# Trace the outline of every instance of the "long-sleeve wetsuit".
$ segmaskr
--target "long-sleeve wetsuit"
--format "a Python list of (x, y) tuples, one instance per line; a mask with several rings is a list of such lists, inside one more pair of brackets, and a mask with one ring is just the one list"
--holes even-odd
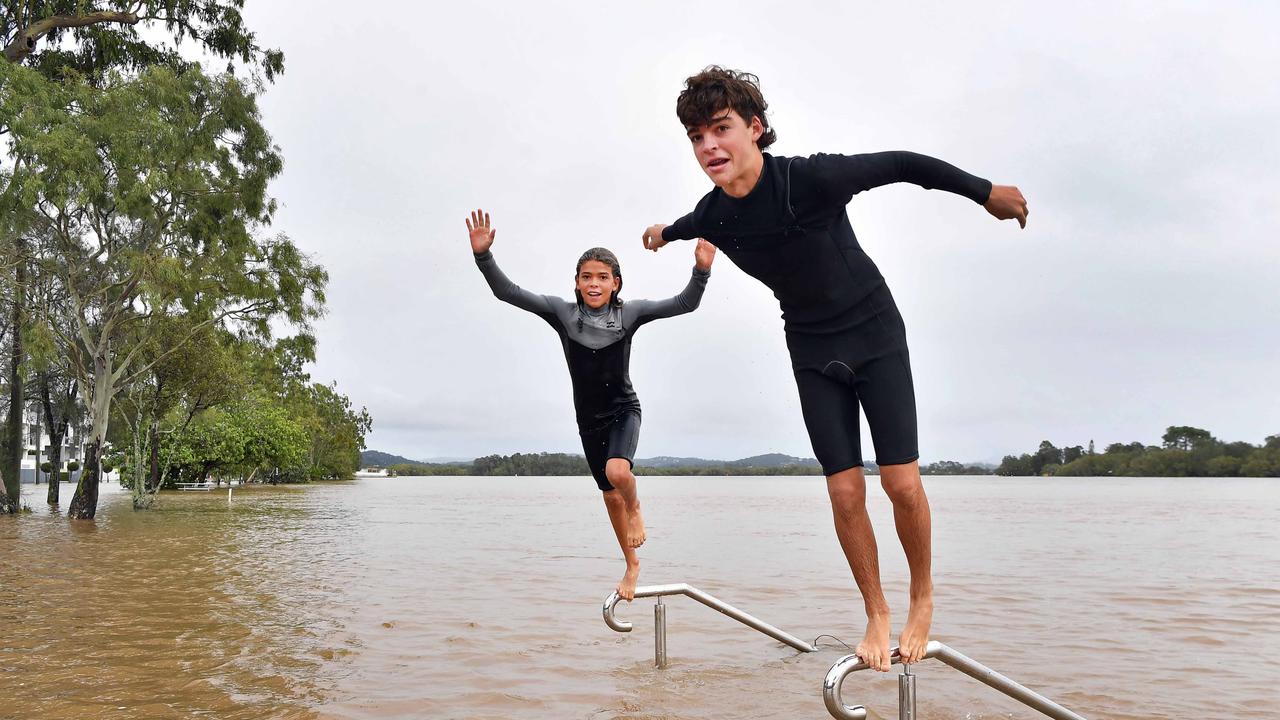
[[(476, 262), (494, 294), (499, 299), (543, 318), (559, 335), (571, 378), (577, 420), (592, 471), (603, 490), (611, 489), (603, 477), (603, 461), (596, 463), (594, 455), (603, 453), (605, 457), (623, 457), (632, 461), (639, 424), (640, 405), (629, 376), (629, 359), (632, 339), (636, 331), (647, 322), (692, 312), (698, 307), (711, 272), (695, 268), (685, 289), (676, 296), (662, 300), (629, 300), (619, 305), (610, 304), (598, 310), (554, 296), (536, 294), (519, 287), (501, 271), (490, 251), (476, 256)], [(607, 428), (625, 414), (630, 417), (622, 431), (609, 432)], [(593, 445), (602, 428), (605, 448), (601, 450)]]
[(629, 377), (629, 359), (632, 339), (636, 331), (648, 321), (693, 312), (698, 306), (711, 273), (695, 268), (686, 287), (679, 295), (663, 300), (628, 300), (619, 306), (611, 304), (598, 310), (554, 296), (535, 294), (516, 285), (499, 268), (491, 252), (476, 256), (477, 264), (495, 295), (498, 299), (535, 314), (547, 321), (560, 337), (571, 377), (577, 421), (584, 428), (606, 423), (621, 410), (640, 408)]
[(880, 271), (859, 245), (845, 209), (855, 193), (900, 181), (956, 193), (980, 204), (988, 200), (992, 183), (937, 159), (914, 153), (898, 151), (848, 156), (821, 154), (805, 157), (775, 157), (765, 153), (760, 179), (747, 196), (736, 199), (717, 187), (702, 198), (694, 210), (663, 230), (662, 237), (668, 241), (701, 237), (711, 241), (739, 267), (768, 286), (779, 300), (805, 421), (815, 453), (828, 475), (862, 464), (858, 424), (859, 404), (867, 415), (880, 464), (908, 463), (918, 457), (914, 393), (902, 319)]
[(661, 233), (664, 240), (704, 238), (713, 243), (744, 271), (767, 285), (779, 300), (787, 331), (819, 334), (847, 329), (875, 313), (868, 299), (885, 283), (881, 273), (857, 242), (845, 208), (855, 193), (902, 181), (960, 194), (980, 204), (987, 201), (992, 183), (932, 157), (901, 151), (854, 155), (819, 154), (806, 157), (775, 157), (765, 152), (762, 173), (754, 189), (744, 198), (734, 198), (718, 187), (703, 196), (692, 213), (678, 219)]

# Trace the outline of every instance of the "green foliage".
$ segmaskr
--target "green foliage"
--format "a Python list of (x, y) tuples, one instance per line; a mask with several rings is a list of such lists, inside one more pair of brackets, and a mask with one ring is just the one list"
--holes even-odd
[[(559, 453), (517, 453), (510, 455), (491, 455), (478, 458), (471, 463), (405, 463), (389, 465), (388, 470), (399, 476), (460, 476), (590, 476), (590, 470), (583, 456)], [(823, 474), (818, 465), (798, 464), (772, 465), (744, 465), (737, 461), (708, 465), (657, 467), (635, 466), (632, 471), (639, 476), (774, 476), (788, 475), (810, 476)]]
[[(266, 341), (281, 320), (303, 328), (321, 312), (326, 274), (283, 236), (262, 236), (276, 209), (266, 185), (283, 168), (279, 152), (262, 126), (253, 89), (231, 75), (207, 76), (198, 65), (151, 67), (130, 78), (113, 71), (95, 79), (70, 73), (57, 83), (21, 66), (0, 62), (0, 120), (13, 162), (0, 169), (0, 236), (32, 236), (34, 270), (49, 293), (38, 304), (36, 336), (45, 333), (54, 340), (42, 354), (65, 357), (88, 394), (90, 444), (97, 448), (106, 439), (114, 396), (135, 382), (153, 382), (156, 368), (204, 331), (217, 329)], [(90, 486), (97, 483), (96, 473), (88, 473), (73, 502), (72, 515), (92, 518)], [(135, 404), (133, 418), (165, 416), (162, 397)], [(184, 333), (169, 333), (175, 323)]]
[[(24, 62), (50, 77), (60, 77), (70, 72), (96, 77), (114, 68), (138, 70), (151, 65), (164, 64), (179, 68), (188, 64), (177, 51), (180, 44), (193, 44), (215, 57), (249, 65), (254, 73), (260, 71), (270, 80), (283, 71), (284, 55), (278, 50), (261, 48), (241, 15), (244, 0), (25, 0), (20, 3), (7, 2), (0, 6), (0, 32), (9, 62)], [(57, 16), (91, 16), (102, 13), (99, 21), (81, 27), (49, 26), (49, 20)], [(15, 5), (21, 8), (21, 15), (15, 14)]]
[(1206, 466), (1208, 476), (1234, 477), (1241, 475), (1241, 468), (1244, 462), (1238, 457), (1223, 455), (1209, 460)]
[(1214, 438), (1209, 431), (1187, 426), (1171, 426), (1166, 430), (1160, 447), (1146, 446), (1139, 442), (1109, 444), (1103, 454), (1086, 453), (1077, 455), (1078, 446), (1067, 449), (1063, 454), (1064, 463), (1040, 462), (1052, 454), (1053, 445), (1045, 440), (1035, 455), (1007, 456), (995, 472), (999, 475), (1121, 476), (1156, 477), (1242, 476), (1280, 477), (1280, 436), (1268, 436), (1262, 447), (1243, 442), (1225, 443)]
[(1085, 455), (1085, 451), (1083, 447), (1078, 445), (1064, 448), (1062, 454), (1062, 464), (1068, 464), (1077, 460)]
[(364, 438), (371, 429), (372, 419), (364, 408), (356, 411), (347, 397), (338, 392), (335, 385), (312, 384), (299, 396), (291, 396), (291, 405), (298, 413), (298, 417), (310, 440), (308, 475), (309, 479), (339, 479), (351, 477), (360, 467), (360, 451), (364, 449)]
[(1250, 455), (1242, 464), (1240, 468), (1240, 474), (1247, 477), (1280, 477), (1280, 443), (1275, 442), (1275, 435), (1268, 438), (1267, 444)]
[(939, 461), (922, 466), (920, 470), (922, 475), (990, 475), (994, 470), (988, 465), (967, 465), (953, 461)]
[(1208, 431), (1188, 426), (1170, 426), (1162, 437), (1163, 447), (1170, 449), (1176, 449), (1186, 451), (1206, 449), (1212, 446), (1216, 441)]
[(517, 453), (509, 456), (493, 455), (476, 458), (472, 465), (473, 474), (493, 476), (528, 475), (590, 475), (590, 470), (585, 459), (581, 456), (556, 453), (525, 454)]
[(398, 463), (387, 466), (388, 471), (393, 475), (414, 477), (419, 476), (466, 476), (474, 474), (470, 463), (448, 463), (444, 464), (428, 463)]
[[(169, 471), (162, 480), (164, 487), (171, 487), (176, 482), (199, 481), (211, 476), (245, 478), (251, 476), (270, 482), (286, 480), (305, 465), (309, 440), (301, 425), (292, 418), (286, 408), (273, 399), (259, 396), (241, 400), (226, 407), (206, 410), (193, 420), (184, 433), (164, 436), (158, 450)], [(122, 458), (122, 480), (139, 476), (134, 461), (126, 456)]]

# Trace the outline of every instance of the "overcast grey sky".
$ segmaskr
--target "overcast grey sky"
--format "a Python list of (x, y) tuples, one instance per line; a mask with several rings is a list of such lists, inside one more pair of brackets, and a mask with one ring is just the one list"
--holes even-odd
[[(619, 253), (629, 298), (670, 296), (683, 287), (693, 259), (691, 242), (646, 254), (639, 239), (645, 225), (679, 218), (712, 186), (696, 164), (673, 110), (684, 77), (711, 63), (759, 74), (783, 155), (906, 149), (931, 154), (998, 183), (1019, 185), (1032, 207), (1025, 232), (958, 197), (899, 184), (856, 196), (849, 210), (860, 241), (885, 274), (905, 316), (915, 373), (922, 459), (991, 460), (1050, 439), (1061, 445), (1158, 439), (1167, 424), (1194, 424), (1227, 439), (1255, 442), (1280, 431), (1280, 244), (1280, 98), (1277, 6), (1261, 3), (957, 3), (737, 2), (728, 4), (559, 2), (381, 3), (354, 16), (350, 2), (254, 2), (246, 12), (264, 44), (286, 51), (286, 72), (263, 98), (264, 113), (288, 166), (272, 190), (283, 206), (276, 225), (330, 270), (329, 314), (318, 326), (317, 380), (331, 380), (375, 417), (368, 447), (418, 458), (545, 450), (579, 452), (564, 356), (544, 321), (493, 299), (471, 258), (462, 218), (474, 206), (489, 209), (498, 230), (494, 253), (513, 280), (534, 291), (571, 295), (573, 263), (584, 248), (603, 244)], [(730, 458), (771, 451), (810, 456), (774, 298), (721, 255), (698, 313), (648, 325), (636, 335), (630, 369), (645, 412), (639, 453)]]

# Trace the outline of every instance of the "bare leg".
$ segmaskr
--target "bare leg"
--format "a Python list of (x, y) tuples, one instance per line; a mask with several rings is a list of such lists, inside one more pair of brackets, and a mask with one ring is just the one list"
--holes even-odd
[(626, 540), (629, 526), (629, 520), (624, 501), (618, 489), (602, 492), (608, 515), (626, 562), (626, 570), (622, 579), (618, 584), (616, 588), (620, 597), (628, 601), (633, 600), (640, 567), (638, 556), (634, 548), (628, 544)]
[(627, 544), (631, 547), (639, 547), (645, 542), (646, 536), (636, 488), (636, 481), (631, 469), (630, 461), (622, 458), (612, 458), (607, 461), (605, 471), (606, 477), (620, 495), (624, 503), (628, 520), (628, 527), (626, 537)]
[(933, 610), (933, 590), (931, 576), (931, 518), (929, 505), (920, 476), (918, 461), (904, 464), (881, 466), (881, 482), (893, 505), (896, 529), (907, 558), (910, 571), (910, 604), (907, 621), (899, 640), (900, 654), (905, 662), (916, 662), (922, 659), (928, 642)]
[(862, 596), (868, 621), (865, 636), (854, 651), (873, 669), (886, 673), (890, 668), (889, 638), (891, 630), (889, 607), (884, 597), (880, 582), (877, 545), (865, 504), (865, 483), (862, 468), (856, 467), (826, 477), (837, 536)]

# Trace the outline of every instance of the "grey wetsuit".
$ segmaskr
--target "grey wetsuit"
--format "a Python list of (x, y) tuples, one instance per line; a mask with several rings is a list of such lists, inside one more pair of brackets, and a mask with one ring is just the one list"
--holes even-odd
[(516, 285), (499, 268), (491, 251), (476, 256), (476, 262), (494, 294), (499, 299), (543, 318), (559, 335), (571, 377), (576, 417), (589, 465), (601, 490), (613, 490), (604, 475), (604, 466), (608, 459), (618, 457), (633, 461), (638, 437), (640, 405), (629, 376), (629, 359), (632, 337), (648, 321), (689, 313), (698, 307), (710, 273), (694, 268), (688, 284), (680, 294), (664, 300), (629, 300), (619, 305), (611, 304), (596, 311), (582, 304), (555, 296), (535, 294)]

